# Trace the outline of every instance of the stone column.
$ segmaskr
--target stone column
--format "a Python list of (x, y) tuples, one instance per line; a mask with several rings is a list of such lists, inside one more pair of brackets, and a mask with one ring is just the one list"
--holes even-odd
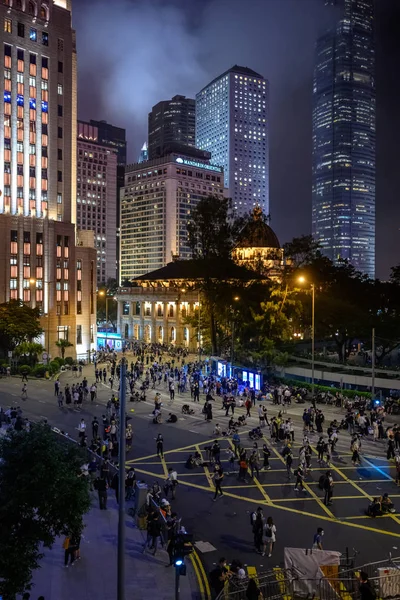
[(157, 340), (156, 335), (156, 305), (154, 301), (151, 301), (151, 342), (155, 344)]

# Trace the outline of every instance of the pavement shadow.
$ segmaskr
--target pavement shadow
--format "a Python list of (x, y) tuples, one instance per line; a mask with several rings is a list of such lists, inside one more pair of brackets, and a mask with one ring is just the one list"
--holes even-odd
[(221, 541), (233, 549), (239, 552), (254, 553), (254, 544), (250, 541), (244, 540), (235, 536), (231, 535), (221, 535)]

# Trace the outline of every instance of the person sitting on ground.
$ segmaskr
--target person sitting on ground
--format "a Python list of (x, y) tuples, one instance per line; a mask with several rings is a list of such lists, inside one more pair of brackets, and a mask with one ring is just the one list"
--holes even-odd
[(375, 518), (381, 514), (381, 506), (379, 498), (373, 498), (373, 500), (369, 506), (368, 509), (368, 513), (371, 517)]
[(214, 435), (218, 436), (221, 435), (221, 428), (219, 424), (217, 423), (215, 426), (213, 434)]
[(190, 454), (185, 464), (185, 468), (189, 469), (193, 469), (195, 465), (195, 460), (194, 462), (193, 456), (194, 455)]
[(176, 423), (177, 421), (177, 416), (171, 413), (169, 413), (169, 416), (167, 420), (167, 423)]
[(381, 496), (380, 501), (382, 513), (386, 513), (391, 512), (391, 513), (395, 512), (394, 506), (388, 495), (388, 493), (384, 493), (384, 494), (385, 495)]

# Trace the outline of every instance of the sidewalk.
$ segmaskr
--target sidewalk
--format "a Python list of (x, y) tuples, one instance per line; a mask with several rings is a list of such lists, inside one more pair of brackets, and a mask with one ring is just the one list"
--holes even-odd
[[(92, 509), (85, 517), (86, 528), (83, 533), (81, 544), (81, 558), (68, 568), (64, 568), (64, 551), (62, 547), (63, 539), (57, 539), (52, 550), (45, 549), (45, 555), (41, 564), (42, 568), (34, 573), (32, 599), (42, 594), (46, 600), (115, 600), (117, 596), (117, 541), (118, 519), (117, 505), (113, 492), (109, 490), (107, 511), (99, 511), (96, 493), (92, 493)], [(175, 568), (165, 568), (169, 561), (167, 552), (159, 549), (155, 557), (143, 550), (146, 532), (138, 529), (130, 516), (126, 514), (126, 600), (137, 598), (144, 600), (175, 600)], [(198, 585), (191, 561), (187, 559), (187, 575), (180, 578), (180, 592), (182, 600), (199, 600)]]

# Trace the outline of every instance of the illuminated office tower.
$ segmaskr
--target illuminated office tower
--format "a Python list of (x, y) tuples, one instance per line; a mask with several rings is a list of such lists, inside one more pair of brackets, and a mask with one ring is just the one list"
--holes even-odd
[(75, 345), (67, 353), (84, 357), (96, 346), (96, 280), (95, 273), (96, 255), (93, 245), (93, 234), (81, 233), (75, 230), (76, 194), (76, 62), (75, 33), (71, 25), (71, 0), (36, 1), (30, 0), (5, 0), (0, 6), (3, 72), (0, 84), (3, 101), (0, 105), (0, 188), (0, 251), (3, 267), (0, 271), (0, 302), (19, 299), (41, 310), (44, 333), (41, 341), (50, 356), (58, 355), (59, 351), (55, 344), (58, 339), (66, 338)]
[(255, 205), (259, 205), (265, 214), (269, 214), (269, 122), (268, 107), (269, 85), (265, 77), (246, 67), (234, 66), (211, 82), (196, 95), (196, 147), (210, 151), (212, 163), (224, 167), (225, 186), (239, 216), (252, 211)]
[(148, 157), (150, 160), (161, 157), (165, 154), (166, 148), (173, 144), (179, 144), (191, 146), (195, 146), (195, 100), (181, 95), (176, 95), (171, 100), (161, 101), (154, 106), (148, 116)]
[(312, 197), (312, 234), (320, 243), (324, 254), (334, 261), (346, 258), (359, 270), (373, 278), (375, 273), (375, 128), (374, 23), (373, 0), (339, 0), (336, 4), (341, 16), (334, 27), (317, 40), (313, 90), (313, 174)]

